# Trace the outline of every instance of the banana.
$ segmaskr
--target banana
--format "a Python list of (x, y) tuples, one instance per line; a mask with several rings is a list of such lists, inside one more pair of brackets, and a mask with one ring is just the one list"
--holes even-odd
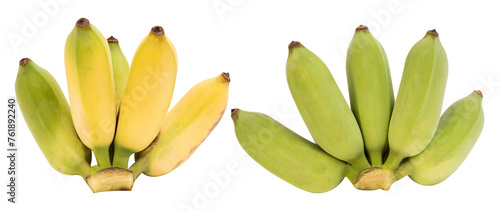
[[(205, 80), (197, 84), (189, 90), (173, 108), (168, 114), (156, 139), (149, 147), (142, 151), (135, 154), (136, 161), (143, 158), (149, 153), (149, 159), (143, 168), (142, 172), (149, 176), (160, 176), (168, 173), (174, 170), (189, 158), (216, 126), (222, 117), (224, 113), (228, 100), (228, 91), (230, 79), (228, 73), (224, 73), (213, 78)], [(135, 169), (134, 164), (130, 169)]]
[(388, 149), (388, 143), (387, 136), (391, 114), (394, 103), (394, 95), (388, 61), (386, 54), (382, 46), (372, 35), (366, 26), (360, 25), (356, 30), (347, 52), (346, 66), (351, 109), (359, 125), (363, 137), (365, 150), (372, 166), (381, 166), (384, 152)]
[(77, 132), (82, 142), (94, 152), (98, 165), (103, 168), (111, 167), (109, 152), (109, 147), (114, 137), (116, 121), (116, 102), (111, 55), (108, 44), (101, 32), (86, 19), (82, 18), (77, 21), (76, 25), (67, 38), (65, 46), (65, 64), (72, 118)]
[(286, 68), (286, 72), (288, 85), (294, 100), (303, 119), (315, 142), (324, 150), (334, 157), (347, 162), (351, 164), (358, 169), (363, 169), (370, 166), (365, 156), (362, 136), (358, 125), (354, 116), (342, 94), (330, 72), (321, 59), (298, 42), (294, 41), (289, 46), (289, 53)]
[(434, 185), (443, 181), (451, 175), (461, 164), (465, 159), (473, 147), (480, 135), (484, 124), (484, 114), (482, 108), (482, 94), (479, 90), (474, 92), (453, 104), (445, 111), (440, 120), (437, 131), (429, 145), (419, 154), (413, 157), (408, 158), (396, 171), (396, 175), (401, 178), (408, 174), (412, 180), (422, 185)]
[(109, 46), (112, 59), (113, 70), (113, 74), (115, 87), (116, 98), (117, 110), (119, 109), (120, 104), (126, 84), (128, 76), (129, 70), (129, 64), (126, 58), (121, 50), (118, 40), (112, 36), (107, 39)]
[(238, 109), (232, 109), (231, 116), (234, 122), (236, 135), (239, 142), (243, 148), (252, 158), (269, 171), (289, 183), (301, 189), (311, 192), (317, 193), (326, 192), (338, 186), (345, 176), (348, 164), (329, 155), (318, 146), (295, 133), (268, 116), (260, 113), (252, 112), (248, 112)]
[(20, 108), (27, 125), (39, 147), (46, 158), (54, 169), (61, 173), (69, 175), (79, 175), (85, 178), (90, 172), (91, 152), (79, 139), (73, 124), (69, 106), (60, 87), (57, 82), (50, 73), (36, 64), (28, 58), (23, 58), (20, 62), (19, 70), (15, 84), (15, 89)]
[(448, 63), (446, 53), (439, 40), (438, 33), (434, 30), (429, 30), (425, 36), (412, 47), (406, 59), (402, 78), (393, 111), (389, 128), (388, 138), (390, 151), (386, 163), (383, 165), (391, 170), (395, 170), (400, 164), (403, 158), (415, 156), (424, 150), (431, 140), (437, 128), (439, 122), (446, 84), (448, 71)]
[(154, 26), (151, 31), (143, 40), (137, 49), (131, 64), (129, 75), (120, 108), (114, 145), (113, 167), (128, 168), (128, 160), (131, 154), (144, 150), (154, 139), (158, 133), (167, 113), (173, 93), (177, 70), (177, 56), (172, 42), (165, 36), (163, 28), (159, 26)]

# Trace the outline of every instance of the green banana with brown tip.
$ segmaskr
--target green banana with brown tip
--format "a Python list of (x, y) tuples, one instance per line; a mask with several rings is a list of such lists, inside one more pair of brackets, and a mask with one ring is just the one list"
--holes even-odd
[(438, 126), (443, 101), (447, 78), (448, 70), (448, 63), (446, 53), (439, 39), (438, 34), (435, 30), (429, 30), (425, 36), (412, 47), (406, 59), (402, 78), (393, 111), (389, 128), (388, 138), (390, 151), (386, 163), (383, 165), (393, 171), (399, 166), (402, 159), (417, 155), (425, 149), (431, 140)]
[(238, 109), (232, 109), (232, 118), (234, 122), (236, 135), (240, 144), (243, 148), (252, 158), (269, 171), (284, 180), (293, 185), (306, 191), (319, 193), (328, 191), (336, 187), (344, 179), (348, 164), (333, 157), (326, 153), (317, 145), (305, 139), (266, 115), (254, 112), (248, 112)]
[(370, 166), (365, 156), (362, 136), (359, 127), (353, 114), (330, 72), (321, 59), (298, 42), (295, 41), (289, 44), (289, 53), (286, 68), (286, 72), (288, 84), (291, 93), (301, 115), (305, 123), (315, 142), (324, 150), (334, 157), (349, 163), (353, 165), (356, 169), (363, 169)]
[(359, 125), (364, 141), (364, 146), (370, 162), (372, 166), (381, 166), (384, 152), (388, 149), (388, 142), (387, 137), (390, 119), (394, 103), (394, 95), (388, 61), (386, 54), (382, 46), (372, 35), (366, 26), (360, 25), (356, 30), (348, 49), (346, 63), (347, 77), (351, 109)]
[(107, 39), (111, 55), (112, 60), (113, 72), (114, 83), (115, 87), (116, 97), (117, 110), (119, 109), (121, 100), (124, 92), (128, 77), (129, 69), (130, 67), (128, 62), (120, 47), (118, 40), (112, 36)]
[(434, 185), (443, 181), (447, 178), (460, 166), (474, 146), (481, 133), (484, 123), (484, 115), (482, 107), (482, 94), (479, 90), (474, 92), (453, 104), (445, 111), (440, 120), (438, 128), (431, 142), (421, 153), (416, 156), (408, 158), (396, 171), (397, 178), (401, 178), (407, 175), (414, 181), (422, 185)]
[(75, 130), (73, 123), (69, 105), (60, 87), (57, 82), (50, 73), (27, 58), (23, 58), (20, 62), (19, 70), (15, 84), (16, 96), (25, 121), (39, 147), (50, 164), (54, 169), (61, 173), (69, 175), (79, 175), (85, 178), (90, 172), (91, 154), (91, 150), (84, 145), (80, 140)]

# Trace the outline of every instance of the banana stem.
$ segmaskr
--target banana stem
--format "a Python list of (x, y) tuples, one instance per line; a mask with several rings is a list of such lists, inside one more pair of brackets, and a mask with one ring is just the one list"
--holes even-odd
[(95, 148), (93, 151), (96, 158), (97, 163), (102, 169), (111, 167), (111, 164), (109, 152), (109, 147), (98, 147), (100, 148)]
[(383, 167), (387, 168), (392, 171), (394, 171), (399, 167), (401, 162), (404, 158), (404, 157), (394, 153), (389, 153), (389, 155), (386, 161), (382, 166)]
[(113, 166), (116, 167), (127, 169), (128, 169), (128, 162), (129, 158), (132, 153), (124, 150), (121, 148), (115, 147), (115, 149), (113, 157)]
[(356, 160), (352, 163), (351, 163), (353, 168), (354, 168), (360, 171), (367, 168), (371, 167), (371, 166), (366, 157), (367, 156), (361, 156), (360, 158)]
[(134, 163), (129, 169), (129, 170), (133, 172), (134, 178), (134, 180), (138, 178), (143, 171), (146, 166), (148, 159), (149, 161), (150, 154), (148, 153), (147, 155), (141, 158)]
[(407, 162), (405, 162), (398, 168), (397, 168), (395, 172), (394, 171), (396, 177), (396, 181), (402, 179), (402, 178), (411, 174), (412, 169), (413, 169), (411, 165)]
[(79, 171), (78, 174), (79, 175), (84, 178), (85, 178), (91, 174), (91, 166), (86, 162), (82, 162), (80, 165)]
[(377, 152), (375, 153), (370, 153), (368, 154), (371, 165), (372, 166), (382, 166), (383, 163), (382, 158), (382, 153)]

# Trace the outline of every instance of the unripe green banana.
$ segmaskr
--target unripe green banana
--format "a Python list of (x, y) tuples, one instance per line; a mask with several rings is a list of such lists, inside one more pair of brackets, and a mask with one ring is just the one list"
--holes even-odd
[(480, 135), (484, 124), (484, 114), (482, 108), (482, 94), (479, 90), (474, 92), (453, 104), (445, 111), (440, 120), (438, 128), (435, 135), (429, 145), (421, 153), (416, 156), (408, 158), (396, 171), (396, 175), (400, 178), (409, 175), (412, 180), (422, 185), (434, 185), (443, 181), (451, 175), (461, 164), (465, 159), (473, 147)]
[(448, 63), (446, 53), (439, 40), (438, 33), (434, 30), (429, 30), (425, 36), (412, 47), (406, 59), (402, 78), (391, 118), (388, 135), (390, 152), (386, 162), (384, 165), (391, 170), (395, 170), (399, 165), (402, 159), (416, 155), (424, 150), (431, 140), (437, 128), (441, 111), (447, 79), (448, 67)]
[(266, 115), (260, 113), (243, 111), (239, 109), (232, 109), (232, 118), (234, 122), (236, 135), (240, 144), (243, 148), (252, 158), (269, 171), (282, 179), (295, 186), (306, 191), (319, 193), (328, 191), (336, 187), (343, 180), (348, 164), (333, 157), (326, 153), (317, 145), (305, 139)]
[(387, 56), (382, 46), (372, 35), (366, 26), (359, 26), (356, 30), (347, 52), (346, 66), (351, 109), (358, 122), (364, 141), (364, 146), (372, 166), (382, 166), (383, 153), (387, 150), (388, 146), (387, 134), (394, 101), (394, 97), (392, 83)]
[(113, 71), (114, 82), (115, 86), (116, 97), (117, 111), (120, 105), (121, 99), (123, 95), (127, 81), (129, 70), (129, 64), (126, 58), (121, 50), (118, 40), (112, 36), (107, 39), (109, 46), (112, 59)]
[(362, 136), (359, 127), (353, 114), (330, 72), (321, 59), (298, 42), (294, 41), (289, 46), (289, 53), (286, 68), (286, 72), (288, 85), (294, 100), (303, 119), (315, 142), (324, 150), (334, 157), (347, 162), (359, 169), (368, 168), (369, 164), (365, 156)]
[(60, 87), (51, 74), (27, 58), (23, 58), (20, 62), (19, 70), (15, 84), (16, 96), (25, 121), (39, 147), (50, 164), (54, 169), (61, 173), (69, 175), (80, 175), (85, 178), (90, 172), (91, 152), (80, 140), (76, 132), (73, 124), (69, 106)]

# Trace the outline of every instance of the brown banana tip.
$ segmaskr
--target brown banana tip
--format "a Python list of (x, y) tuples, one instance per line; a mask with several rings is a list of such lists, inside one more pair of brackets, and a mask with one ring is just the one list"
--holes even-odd
[(76, 26), (82, 28), (88, 26), (90, 23), (88, 19), (84, 18), (80, 18), (76, 23)]
[(356, 30), (357, 31), (366, 30), (369, 28), (367, 26), (361, 25), (357, 27)]
[(481, 91), (479, 90), (475, 90), (474, 92), (482, 98), (483, 98), (483, 95)]
[(225, 78), (224, 79), (228, 82), (232, 81), (231, 80), (228, 72), (224, 72), (220, 75), (223, 75), (221, 76)]
[(235, 114), (240, 110), (238, 108), (234, 108), (232, 109), (231, 110), (231, 117), (234, 118)]
[(118, 39), (114, 38), (116, 37), (110, 36), (112, 37), (107, 38), (108, 43), (118, 43)]
[(297, 41), (292, 41), (288, 46), (289, 49), (296, 47), (300, 47), (303, 45), (299, 42)]
[(25, 65), (31, 61), (32, 60), (28, 58), (24, 58), (20, 60), (19, 63), (20, 66), (24, 66)]
[(164, 34), (164, 29), (160, 26), (154, 26), (153, 28), (152, 26), (151, 32), (153, 35), (158, 36), (163, 36)]
[(427, 33), (428, 34), (432, 35), (436, 37), (440, 37), (439, 36), (438, 32), (434, 29), (430, 30), (428, 30)]

